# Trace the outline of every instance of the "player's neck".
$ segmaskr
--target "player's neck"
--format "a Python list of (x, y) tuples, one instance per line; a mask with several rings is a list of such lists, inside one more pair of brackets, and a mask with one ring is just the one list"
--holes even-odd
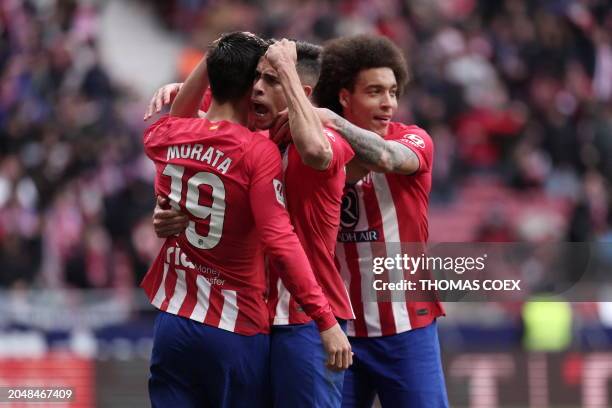
[(221, 121), (227, 121), (246, 126), (248, 117), (248, 111), (246, 107), (242, 107), (237, 104), (229, 102), (221, 104), (213, 100), (205, 117), (210, 121), (214, 122)]

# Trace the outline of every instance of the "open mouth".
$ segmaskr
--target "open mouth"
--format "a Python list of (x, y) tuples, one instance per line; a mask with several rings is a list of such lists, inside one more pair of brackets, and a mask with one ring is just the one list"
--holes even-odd
[(388, 116), (374, 116), (374, 120), (378, 122), (378, 123), (385, 124), (385, 125), (389, 123), (391, 118)]
[(255, 115), (255, 116), (260, 118), (265, 116), (269, 113), (269, 109), (264, 105), (260, 103), (256, 102), (253, 102), (253, 111)]

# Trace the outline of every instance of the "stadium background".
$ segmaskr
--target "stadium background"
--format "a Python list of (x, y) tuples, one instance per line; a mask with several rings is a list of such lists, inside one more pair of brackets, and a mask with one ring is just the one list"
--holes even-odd
[[(159, 244), (150, 226), (153, 170), (141, 151), (142, 115), (153, 91), (164, 83), (182, 80), (201, 56), (204, 46), (224, 31), (244, 29), (269, 37), (291, 37), (320, 43), (334, 36), (371, 32), (387, 35), (407, 53), (413, 73), (412, 84), (400, 103), (397, 119), (425, 127), (435, 140), (436, 150), (430, 218), (430, 242), (608, 242), (612, 240), (611, 182), (612, 174), (612, 4), (607, 0), (306, 0), (215, 1), (211, 0), (1, 0), (0, 5), (0, 361), (0, 385), (67, 384), (77, 388), (77, 400), (69, 406), (131, 407), (147, 405), (146, 382), (154, 314), (137, 287)], [(446, 304), (448, 316), (439, 322), (449, 396), (453, 407), (603, 407), (612, 405), (607, 379), (612, 376), (612, 306), (595, 300), (591, 303), (550, 303), (536, 311), (523, 304)], [(548, 340), (536, 344), (525, 340), (528, 332), (540, 329)]]

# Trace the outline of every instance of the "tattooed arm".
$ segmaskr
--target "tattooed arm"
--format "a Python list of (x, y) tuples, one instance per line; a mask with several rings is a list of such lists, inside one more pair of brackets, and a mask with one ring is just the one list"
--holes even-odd
[(377, 134), (371, 131), (358, 127), (329, 109), (317, 108), (317, 112), (324, 125), (333, 128), (347, 140), (353, 149), (357, 157), (364, 166), (373, 171), (387, 173), (412, 174), (419, 170), (420, 164), (418, 156), (409, 148), (399, 143), (392, 141), (387, 141)]

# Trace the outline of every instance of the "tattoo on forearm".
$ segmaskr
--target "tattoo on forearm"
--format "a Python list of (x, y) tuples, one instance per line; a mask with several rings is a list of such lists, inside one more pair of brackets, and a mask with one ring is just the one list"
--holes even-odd
[(373, 132), (361, 128), (351, 123), (347, 120), (338, 115), (334, 115), (334, 121), (339, 133), (348, 141), (358, 158), (369, 164), (378, 165), (383, 159), (389, 161), (394, 168), (402, 163), (402, 155), (398, 152), (390, 147), (388, 143), (382, 138)]

